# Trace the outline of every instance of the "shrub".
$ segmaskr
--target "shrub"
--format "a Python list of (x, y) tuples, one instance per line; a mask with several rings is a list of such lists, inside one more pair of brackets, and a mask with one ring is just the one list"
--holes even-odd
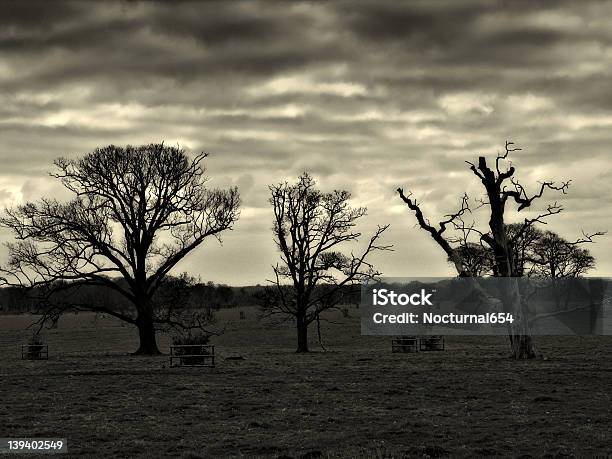
[[(178, 356), (195, 354), (204, 355), (209, 355), (211, 350), (205, 345), (208, 345), (210, 340), (210, 335), (202, 333), (195, 334), (188, 334), (175, 336), (173, 339), (173, 345), (188, 345), (193, 347), (179, 348), (174, 348), (174, 354)], [(181, 364), (186, 365), (202, 365), (208, 363), (209, 358), (202, 356), (196, 357), (185, 357), (181, 358)]]

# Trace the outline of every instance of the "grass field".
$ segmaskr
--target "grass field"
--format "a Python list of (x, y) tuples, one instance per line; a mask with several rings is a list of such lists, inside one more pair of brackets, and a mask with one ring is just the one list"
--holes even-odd
[[(262, 324), (255, 319), (255, 309), (247, 309), (247, 320), (240, 321), (238, 309), (221, 312), (221, 320), (232, 320), (225, 334), (214, 340), (219, 357), (217, 369), (169, 368), (167, 357), (143, 358), (126, 354), (136, 348), (136, 331), (110, 319), (84, 314), (64, 316), (57, 329), (45, 331), (51, 354), (48, 361), (20, 361), (20, 347), (31, 333), (24, 330), (31, 316), (0, 316), (2, 407), (0, 414), (0, 437), (67, 437), (70, 457), (304, 457), (478, 457), (482, 456), (587, 457), (612, 455), (612, 337), (562, 337), (538, 338), (538, 346), (547, 358), (519, 363), (507, 359), (507, 340), (497, 337), (447, 337), (447, 351), (413, 354), (391, 354), (389, 338), (360, 337), (358, 314), (348, 319), (336, 318), (322, 327), (328, 353), (312, 344), (313, 354), (294, 355), (294, 330), (288, 325)], [(167, 352), (168, 339), (162, 336), (160, 348)]]

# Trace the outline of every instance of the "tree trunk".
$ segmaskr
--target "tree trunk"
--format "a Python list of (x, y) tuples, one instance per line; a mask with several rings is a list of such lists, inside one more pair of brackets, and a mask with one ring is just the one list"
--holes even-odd
[(299, 313), (297, 315), (297, 324), (298, 346), (296, 352), (299, 353), (305, 353), (309, 352), (308, 343), (308, 324), (306, 321), (305, 314)]
[(508, 327), (508, 332), (512, 353), (512, 358), (518, 360), (535, 358), (537, 354), (529, 323), (527, 321), (527, 313), (526, 309), (527, 305), (523, 302), (521, 297), (518, 278), (514, 277), (507, 277), (503, 280), (504, 284), (502, 290), (502, 301), (504, 305), (504, 311), (512, 314), (514, 321)]
[(517, 360), (530, 359), (535, 358), (537, 355), (534, 341), (531, 335), (509, 335), (513, 354), (512, 353), (512, 357)]
[(512, 278), (506, 278), (510, 283), (510, 306), (505, 311), (513, 313), (514, 321), (509, 328), (509, 336), (512, 353), (512, 358), (519, 360), (536, 358), (537, 354), (534, 337), (533, 339), (530, 325), (527, 320), (527, 306), (522, 300), (517, 280)]
[(139, 347), (135, 354), (136, 355), (157, 355), (161, 354), (158, 348), (156, 340), (156, 332), (154, 324), (152, 312), (149, 305), (144, 301), (139, 303), (138, 312), (138, 317), (136, 321), (136, 326), (138, 327), (139, 335)]

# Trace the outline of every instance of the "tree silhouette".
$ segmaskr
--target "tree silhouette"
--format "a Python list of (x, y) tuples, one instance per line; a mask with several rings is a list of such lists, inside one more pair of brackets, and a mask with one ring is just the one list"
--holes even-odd
[[(521, 277), (530, 273), (533, 265), (533, 246), (543, 234), (541, 230), (532, 224), (527, 226), (522, 223), (512, 223), (504, 225), (509, 243), (509, 249), (511, 252), (511, 258), (513, 265), (513, 271), (517, 277)], [(491, 267), (493, 275), (497, 277), (496, 266), (492, 259)]]
[[(461, 264), (464, 270), (464, 275), (472, 277), (478, 277), (490, 274), (494, 267), (493, 260), (487, 248), (480, 244), (467, 241), (454, 249), (455, 255), (461, 260)], [(452, 259), (448, 257), (449, 262), (454, 263)]]
[(550, 231), (546, 231), (536, 240), (531, 248), (532, 253), (530, 258), (532, 263), (531, 274), (535, 276), (555, 278), (564, 277), (577, 277), (584, 274), (595, 267), (595, 260), (588, 250), (578, 246), (580, 241), (574, 242), (570, 242), (555, 233)]
[[(506, 225), (507, 240), (512, 241), (511, 247), (515, 273), (517, 277), (578, 277), (595, 268), (595, 259), (587, 249), (578, 246), (587, 242), (592, 242), (592, 239), (581, 239), (571, 242), (551, 231), (543, 231), (533, 226), (523, 230), (522, 224), (513, 223)], [(492, 254), (485, 245), (472, 242), (463, 242), (456, 249), (471, 276), (497, 275), (496, 268)]]
[(367, 213), (365, 207), (353, 208), (348, 203), (351, 196), (349, 192), (336, 190), (330, 193), (323, 193), (317, 189), (313, 178), (304, 172), (295, 184), (282, 183), (270, 187), (271, 195), (270, 201), (274, 211), (274, 223), (273, 230), (276, 243), (281, 253), (281, 262), (273, 267), (275, 278), (271, 281), (274, 285), (265, 289), (263, 305), (269, 314), (280, 314), (295, 318), (297, 330), (297, 352), (308, 352), (308, 327), (314, 320), (318, 320), (320, 313), (336, 306), (341, 302), (346, 287), (380, 275), (366, 259), (373, 251), (389, 250), (390, 246), (379, 245), (379, 239), (388, 226), (379, 226), (360, 255), (345, 255), (338, 250), (343, 243), (358, 241), (361, 234), (354, 229), (357, 221)]
[[(504, 152), (497, 155), (491, 167), (484, 156), (479, 156), (477, 165), (466, 161), (471, 171), (480, 181), (484, 189), (485, 199), (480, 200), (480, 207), (487, 208), (488, 218), (488, 230), (481, 230), (473, 223), (467, 223), (464, 217), (471, 212), (467, 195), (463, 196), (459, 210), (446, 216), (438, 225), (432, 225), (425, 217), (417, 202), (399, 187), (397, 191), (400, 197), (415, 214), (419, 226), (430, 234), (446, 254), (449, 260), (454, 264), (459, 276), (473, 276), (469, 261), (462, 257), (462, 246), (466, 245), (471, 236), (476, 235), (479, 244), (489, 251), (492, 269), (496, 277), (516, 278), (524, 275), (522, 261), (518, 256), (521, 251), (519, 246), (530, 238), (526, 237), (536, 223), (544, 223), (547, 217), (560, 213), (564, 209), (556, 203), (548, 205), (545, 211), (531, 218), (525, 218), (523, 222), (509, 231), (504, 218), (508, 203), (515, 204), (518, 212), (528, 209), (548, 191), (567, 192), (570, 182), (555, 183), (550, 181), (540, 182), (537, 193), (529, 194), (515, 177), (515, 168), (507, 160), (511, 153), (520, 150), (511, 142), (506, 142)], [(512, 312), (515, 319), (508, 329), (513, 357), (517, 359), (533, 358), (536, 354), (535, 345), (531, 333), (529, 324), (526, 320), (516, 281), (509, 280), (505, 285), (502, 298), (506, 312)], [(459, 231), (460, 237), (448, 236), (445, 231), (450, 227)], [(585, 237), (577, 242), (590, 242), (594, 236), (603, 233), (596, 233)]]
[[(201, 322), (183, 323), (170, 307), (160, 307), (154, 296), (174, 266), (208, 237), (220, 238), (220, 233), (232, 227), (238, 216), (239, 196), (236, 188), (222, 191), (206, 189), (203, 161), (207, 155), (201, 154), (191, 160), (182, 148), (151, 144), (137, 147), (110, 146), (98, 149), (77, 160), (61, 158), (55, 161), (56, 170), (51, 175), (76, 196), (66, 204), (48, 197), (36, 202), (29, 202), (7, 210), (0, 223), (14, 232), (17, 242), (8, 244), (9, 260), (3, 270), (5, 283), (28, 286), (37, 292), (45, 291), (43, 321), (55, 318), (71, 306), (67, 292), (90, 285), (102, 285), (120, 294), (132, 306), (128, 311), (116, 309), (111, 305), (89, 306), (92, 310), (105, 312), (137, 327), (140, 339), (139, 354), (157, 354), (156, 329), (163, 327), (201, 327)], [(121, 283), (112, 278), (120, 277)]]

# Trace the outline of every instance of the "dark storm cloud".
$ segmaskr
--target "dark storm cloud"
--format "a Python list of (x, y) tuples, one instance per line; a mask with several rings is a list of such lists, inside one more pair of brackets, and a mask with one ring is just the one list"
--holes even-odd
[(29, 0), (25, 2), (18, 0), (5, 0), (0, 5), (0, 14), (4, 27), (9, 28), (14, 28), (16, 33), (35, 30), (41, 31), (45, 29), (52, 28), (55, 24), (63, 22), (68, 18), (71, 20), (78, 18), (87, 11), (88, 7), (82, 2), (51, 2), (44, 0)]
[(232, 5), (227, 2), (216, 2), (213, 7), (206, 10), (206, 14), (194, 14), (193, 3), (165, 4), (159, 4), (160, 8), (151, 16), (150, 24), (153, 31), (166, 35), (187, 38), (192, 38), (207, 46), (217, 46), (232, 43), (240, 43), (250, 46), (266, 45), (271, 41), (278, 40), (293, 34), (296, 21), (306, 21), (302, 29), (314, 26), (313, 22), (306, 16), (293, 17), (289, 16), (286, 21), (278, 21), (278, 8), (283, 5), (275, 5), (273, 9), (265, 5), (259, 5), (256, 9), (244, 8), (249, 5)]
[[(83, 8), (82, 2), (69, 7), (62, 13), (47, 14), (50, 9), (44, 6), (38, 14), (33, 5), (32, 12), (44, 25), (39, 29), (31, 27), (33, 20), (26, 14), (27, 8), (22, 5), (20, 14), (8, 15), (7, 33), (0, 34), (0, 50), (17, 57), (29, 54), (34, 58), (42, 57), (48, 62), (40, 72), (27, 75), (25, 83), (32, 85), (80, 80), (84, 78), (127, 78), (132, 84), (135, 78), (166, 77), (181, 81), (196, 80), (209, 80), (230, 75), (236, 78), (267, 77), (275, 73), (336, 59), (341, 50), (310, 38), (317, 31), (307, 13), (291, 12), (292, 6), (275, 6), (271, 3), (255, 7), (245, 3), (212, 2), (206, 4), (186, 2), (171, 3), (116, 3), (107, 8), (103, 5), (89, 3), (90, 8)], [(12, 9), (10, 3), (3, 8)]]
[[(238, 228), (225, 239), (226, 248), (207, 247), (208, 259), (235, 257), (240, 270), (216, 271), (214, 262), (202, 268), (197, 256), (183, 267), (215, 280), (238, 283), (261, 282), (275, 255), (269, 232), (268, 184), (290, 179), (306, 169), (316, 175), (324, 189), (349, 188), (358, 203), (371, 208), (364, 232), (378, 223), (393, 222), (388, 237), (397, 250), (380, 261), (383, 272), (398, 275), (444, 274), (445, 260), (413, 225), (413, 219), (393, 194), (397, 185), (411, 188), (434, 219), (453, 209), (463, 189), (478, 197), (478, 183), (463, 162), (482, 154), (495, 154), (508, 138), (525, 148), (513, 158), (520, 179), (534, 190), (541, 179), (574, 179), (570, 194), (563, 198), (566, 214), (549, 225), (569, 238), (584, 230), (608, 229), (612, 210), (608, 189), (612, 172), (609, 150), (612, 121), (612, 28), (608, 27), (612, 6), (606, 2), (498, 1), (246, 2), (0, 2), (0, 157), (4, 163), (0, 176), (0, 203), (4, 205), (42, 195), (61, 195), (61, 189), (45, 175), (55, 157), (80, 155), (100, 145), (162, 141), (179, 144), (191, 151), (211, 151), (208, 166), (212, 186), (238, 185), (243, 191), (244, 208)], [(599, 274), (612, 274), (609, 238), (592, 247), (599, 260)]]
[(359, 3), (351, 2), (338, 4), (337, 10), (341, 18), (356, 35), (369, 40), (407, 43), (412, 41), (425, 45), (448, 45), (456, 41), (457, 33), (462, 33), (470, 28), (474, 20), (480, 16), (487, 8), (483, 6), (459, 2), (447, 2), (443, 8), (437, 2), (413, 2), (409, 5), (390, 1)]

